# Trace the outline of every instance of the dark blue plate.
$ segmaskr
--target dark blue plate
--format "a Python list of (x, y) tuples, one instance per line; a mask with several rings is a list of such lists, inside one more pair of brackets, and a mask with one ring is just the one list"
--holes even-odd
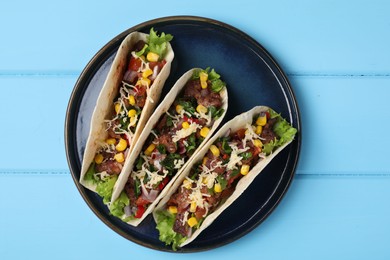
[(277, 156), (239, 199), (220, 215), (218, 219), (193, 242), (177, 252), (190, 252), (206, 250), (227, 244), (241, 237), (259, 225), (276, 207), (286, 192), (294, 176), (300, 151), (301, 135), (299, 112), (294, 94), (287, 77), (269, 53), (258, 43), (246, 34), (239, 30), (221, 22), (200, 17), (174, 16), (149, 21), (131, 28), (114, 38), (93, 57), (81, 74), (75, 86), (68, 105), (65, 127), (65, 143), (68, 162), (73, 179), (82, 197), (97, 216), (115, 232), (134, 242), (147, 247), (164, 251), (173, 251), (159, 241), (153, 218), (149, 216), (139, 227), (133, 227), (110, 215), (106, 207), (99, 196), (80, 185), (78, 181), (80, 176), (81, 162), (89, 130), (91, 117), (97, 98), (119, 45), (126, 35), (134, 31), (149, 32), (151, 27), (158, 31), (172, 34), (174, 38), (171, 43), (175, 53), (172, 69), (163, 91), (163, 95), (171, 88), (176, 80), (186, 71), (195, 67), (210, 67), (216, 70), (227, 84), (229, 96), (229, 106), (224, 122), (258, 105), (267, 105), (280, 113), (299, 130), (295, 141)]

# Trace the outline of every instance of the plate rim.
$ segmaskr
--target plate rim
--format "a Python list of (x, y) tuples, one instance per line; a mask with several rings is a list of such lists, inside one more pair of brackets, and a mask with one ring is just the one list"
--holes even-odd
[[(153, 19), (140, 23), (125, 30), (114, 37), (96, 52), (81, 72), (75, 84), (70, 96), (66, 111), (64, 130), (64, 134), (65, 150), (67, 161), (72, 178), (79, 192), (88, 206), (101, 221), (111, 229), (124, 238), (144, 247), (159, 251), (175, 253), (182, 253), (201, 252), (227, 245), (241, 238), (256, 228), (269, 217), (287, 193), (295, 176), (301, 152), (302, 132), (300, 111), (294, 90), (286, 74), (281, 67), (269, 52), (257, 41), (241, 30), (226, 23), (210, 18), (200, 16), (184, 15), (178, 15), (176, 16), (167, 16)], [(89, 82), (93, 76), (89, 75), (92, 68), (98, 64), (104, 63), (105, 54), (117, 49), (114, 47), (117, 42), (122, 40), (128, 34), (146, 27), (150, 27), (155, 24), (173, 23), (171, 22), (187, 22), (191, 23), (196, 22), (213, 25), (224, 28), (241, 36), (247, 41), (260, 49), (267, 58), (266, 62), (270, 62), (274, 67), (269, 69), (275, 74), (275, 68), (278, 74), (274, 76), (280, 81), (283, 81), (282, 86), (287, 89), (290, 96), (289, 100), (290, 112), (295, 111), (294, 124), (298, 131), (294, 142), (296, 142), (296, 153), (291, 168), (292, 169), (287, 179), (280, 178), (286, 182), (279, 194), (276, 200), (265, 214), (249, 227), (239, 234), (220, 243), (200, 248), (182, 248), (177, 251), (173, 251), (169, 246), (159, 247), (150, 244), (140, 239), (134, 237), (116, 226), (107, 220), (100, 211), (93, 207), (93, 202), (89, 197), (86, 190), (80, 183), (74, 172), (74, 163), (80, 167), (78, 160), (71, 160), (78, 155), (72, 155), (70, 151), (74, 150), (71, 146), (72, 141), (71, 125), (75, 125), (77, 120), (74, 111), (79, 105), (75, 105), (74, 101), (78, 99), (77, 96), (85, 92), (83, 82)], [(276, 190), (280, 188), (279, 184), (275, 189)]]

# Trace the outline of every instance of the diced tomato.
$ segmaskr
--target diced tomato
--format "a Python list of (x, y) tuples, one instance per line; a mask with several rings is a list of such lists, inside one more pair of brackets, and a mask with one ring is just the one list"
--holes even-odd
[(126, 134), (122, 134), (121, 137), (122, 138), (126, 140), (128, 145), (130, 145), (129, 139), (128, 138)]
[(132, 56), (129, 62), (128, 69), (134, 71), (139, 71), (137, 70), (141, 67), (142, 63), (142, 60), (139, 58), (135, 58)]
[(143, 215), (145, 211), (145, 207), (143, 206), (138, 206), (137, 209), (135, 216), (135, 218), (141, 218)]
[(236, 134), (239, 139), (243, 139), (245, 137), (245, 133), (246, 129), (242, 128), (244, 129), (239, 129), (236, 133)]
[(146, 92), (146, 88), (143, 86), (141, 86), (137, 85), (135, 89), (136, 94), (139, 95), (144, 95)]
[(267, 110), (266, 113), (265, 111), (267, 120), (270, 118), (270, 114)]
[(222, 156), (223, 160), (227, 160), (229, 157), (229, 155), (227, 154), (225, 154)]
[(200, 122), (200, 120), (196, 118), (190, 118), (185, 115), (183, 117), (183, 121), (191, 123), (194, 123), (192, 122), (199, 124)]
[(257, 147), (253, 147), (251, 153), (252, 151), (252, 157), (256, 157), (261, 151), (261, 148)]
[(147, 201), (149, 200), (143, 198), (143, 196), (139, 196), (136, 201), (136, 205), (138, 206), (142, 206), (143, 207), (151, 202)]
[(159, 185), (159, 187), (158, 187), (160, 191), (164, 188), (169, 181), (169, 177), (165, 177)]
[(149, 62), (149, 68), (153, 70), (155, 66), (159, 66), (158, 67), (160, 71), (166, 63), (166, 61), (164, 60), (160, 61), (154, 62)]

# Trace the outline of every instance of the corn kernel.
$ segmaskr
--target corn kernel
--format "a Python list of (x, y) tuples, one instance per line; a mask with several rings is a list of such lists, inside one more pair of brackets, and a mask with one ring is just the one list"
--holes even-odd
[(177, 207), (175, 206), (170, 206), (169, 205), (168, 210), (171, 214), (176, 214), (177, 212)]
[(263, 145), (264, 144), (260, 141), (262, 140), (256, 139), (252, 141), (254, 142), (253, 143), (255, 147), (261, 148)]
[(209, 179), (210, 178), (204, 177), (202, 179), (202, 183), (205, 184), (207, 184)]
[(220, 184), (218, 183), (217, 182), (214, 186), (214, 192), (218, 193), (222, 192), (222, 188)]
[(207, 88), (208, 84), (207, 86), (207, 81), (201, 81), (201, 88), (203, 89), (207, 89)]
[(153, 72), (151, 69), (149, 69), (145, 70), (142, 74), (143, 79), (144, 78), (147, 78), (154, 73)]
[(182, 127), (185, 129), (187, 129), (191, 126), (190, 125), (189, 123), (185, 121), (185, 122), (182, 123)]
[(147, 78), (143, 78), (139, 80), (138, 81), (136, 85), (149, 86), (150, 86), (151, 80)]
[(262, 133), (262, 128), (264, 128), (260, 125), (256, 126), (256, 128), (255, 132), (258, 136), (259, 135)]
[(220, 154), (220, 152), (217, 146), (213, 145), (211, 145), (209, 149), (212, 153), (214, 156), (218, 157)]
[(131, 117), (132, 117), (136, 116), (137, 112), (135, 109), (130, 109), (128, 112), (128, 116)]
[(130, 95), (128, 99), (129, 99), (129, 101), (130, 105), (134, 106), (136, 104), (135, 97), (132, 95)]
[(99, 153), (98, 155), (97, 153), (94, 159), (95, 163), (97, 164), (101, 164), (102, 163), (104, 158), (103, 159), (103, 155)]
[(205, 81), (203, 82), (207, 81), (208, 77), (208, 74), (202, 71), (202, 72), (199, 73), (200, 81)]
[(116, 139), (114, 138), (108, 138), (108, 140), (107, 138), (105, 142), (109, 145), (114, 145), (116, 143)]
[(193, 201), (192, 203), (191, 201), (190, 208), (190, 212), (195, 212), (197, 207), (197, 205), (195, 201)]
[(183, 106), (179, 105), (175, 105), (177, 106), (175, 108), (177, 113), (180, 114), (182, 111), (183, 110)]
[(192, 187), (192, 183), (188, 180), (186, 178), (183, 182), (183, 184), (184, 188), (189, 189)]
[(203, 114), (207, 113), (208, 109), (204, 106), (200, 104), (196, 107), (196, 111), (199, 113), (205, 113)]
[(119, 103), (115, 103), (115, 110), (116, 114), (120, 114), (119, 113), (121, 109), (121, 104)]
[(194, 217), (192, 217), (187, 220), (187, 224), (191, 227), (196, 226), (194, 225), (198, 224), (198, 222), (196, 218)]
[(116, 154), (115, 153), (114, 158), (115, 160), (120, 163), (124, 162), (125, 158), (124, 159), (124, 154), (121, 152)]
[(208, 127), (203, 127), (200, 131), (200, 135), (204, 138), (207, 136), (210, 130)]
[(135, 117), (130, 117), (130, 126), (134, 126), (135, 125), (137, 121), (137, 117), (133, 116)]
[(116, 150), (120, 152), (125, 150), (127, 147), (127, 141), (125, 139), (121, 138), (116, 146)]
[(264, 115), (259, 117), (258, 117), (256, 121), (256, 124), (259, 126), (263, 126), (267, 123), (267, 119), (266, 115)]
[(205, 165), (207, 163), (208, 159), (208, 157), (204, 157), (202, 161), (202, 164)]
[(250, 166), (245, 164), (241, 166), (240, 174), (241, 173), (243, 175), (244, 175), (248, 174), (250, 167)]
[(157, 62), (159, 58), (159, 55), (153, 52), (149, 52), (147, 55), (146, 59), (151, 62)]
[(150, 156), (148, 155), (152, 155), (151, 154), (155, 148), (155, 144), (151, 143), (153, 144), (150, 144), (147, 148), (144, 153), (146, 154), (144, 155)]

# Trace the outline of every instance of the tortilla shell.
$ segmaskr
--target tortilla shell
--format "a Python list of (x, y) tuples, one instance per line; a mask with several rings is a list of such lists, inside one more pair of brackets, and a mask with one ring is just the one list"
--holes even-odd
[[(84, 186), (92, 191), (96, 192), (96, 184), (84, 180), (87, 171), (94, 159), (95, 155), (99, 148), (100, 144), (107, 138), (108, 134), (106, 130), (106, 125), (104, 121), (109, 115), (113, 105), (113, 101), (117, 94), (120, 86), (127, 66), (129, 53), (134, 49), (134, 45), (140, 40), (147, 41), (148, 34), (137, 32), (133, 32), (126, 37), (121, 44), (117, 52), (103, 86), (97, 100), (92, 116), (89, 135), (86, 143), (79, 182)], [(161, 91), (165, 82), (169, 75), (174, 54), (170, 44), (168, 43), (167, 52), (165, 56), (166, 63), (152, 84), (149, 89), (148, 97), (139, 119), (136, 130), (131, 141), (130, 147), (126, 157), (124, 165), (121, 174), (122, 174), (128, 163), (131, 151), (136, 143), (143, 128), (153, 111), (160, 97)]]
[[(263, 106), (258, 106), (246, 112), (235, 117), (224, 125), (199, 151), (189, 162), (186, 168), (172, 186), (171, 188), (155, 208), (153, 215), (155, 221), (157, 224), (157, 211), (164, 210), (166, 203), (181, 185), (183, 181), (189, 174), (193, 165), (204, 158), (210, 147), (219, 137), (223, 137), (228, 131), (234, 132), (245, 127), (247, 123), (251, 123), (254, 116), (269, 109), (269, 107)], [(198, 229), (192, 233), (191, 237), (178, 246), (182, 247), (190, 243), (204, 230), (228, 207), (242, 194), (273, 158), (288, 145), (291, 141), (278, 148), (271, 154), (264, 159), (260, 161), (250, 170), (248, 174), (241, 178), (237, 184), (235, 190), (227, 200), (212, 213), (206, 217)]]
[[(166, 111), (168, 111), (178, 95), (192, 76), (194, 71), (201, 69), (193, 68), (182, 75), (176, 82), (164, 99), (156, 109), (145, 126), (143, 131), (140, 136), (130, 156), (128, 167), (122, 173), (115, 184), (111, 202), (112, 203), (119, 197), (129, 177), (136, 159), (142, 150), (144, 143), (160, 118)], [(188, 160), (176, 174), (168, 183), (152, 204), (148, 207), (141, 218), (128, 221), (127, 223), (136, 227), (147, 216), (151, 213), (157, 204), (165, 195), (169, 191), (171, 186), (184, 170), (192, 158), (189, 158)], [(195, 155), (203, 146), (212, 135), (223, 119), (226, 113), (228, 104), (228, 96), (226, 87), (220, 91), (222, 98), (222, 107), (224, 110), (223, 114), (215, 121), (207, 136), (199, 147), (195, 150), (193, 155)]]

